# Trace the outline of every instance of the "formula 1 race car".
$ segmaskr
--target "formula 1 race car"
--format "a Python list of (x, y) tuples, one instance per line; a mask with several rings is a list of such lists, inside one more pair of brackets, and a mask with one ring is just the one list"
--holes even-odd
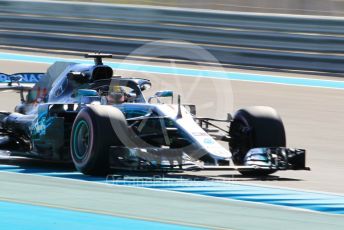
[[(182, 105), (180, 95), (176, 104), (163, 103), (163, 97), (173, 97), (173, 92), (168, 90), (159, 91), (147, 99), (142, 92), (151, 87), (151, 82), (147, 79), (113, 76), (112, 68), (103, 64), (102, 58), (111, 58), (111, 55), (99, 54), (89, 54), (84, 56), (95, 59), (94, 65), (65, 62), (57, 62), (51, 66), (45, 74), (37, 73), (26, 73), (40, 79), (33, 87), (25, 86), (21, 81), (23, 74), (7, 75), (8, 82), (0, 90), (14, 90), (20, 93), (21, 103), (15, 107), (15, 112), (0, 112), (0, 149), (6, 151), (12, 156), (20, 156), (61, 161), (72, 161), (78, 170), (87, 175), (106, 175), (110, 168), (123, 168), (137, 170), (203, 170), (208, 169), (237, 170), (245, 175), (253, 176), (270, 174), (278, 170), (305, 170), (305, 150), (286, 148), (286, 139), (284, 126), (279, 116), (272, 107), (257, 106), (241, 109), (225, 120), (196, 117), (196, 105)], [(221, 128), (216, 122), (226, 122), (229, 128)], [(228, 150), (218, 142), (227, 142)]]

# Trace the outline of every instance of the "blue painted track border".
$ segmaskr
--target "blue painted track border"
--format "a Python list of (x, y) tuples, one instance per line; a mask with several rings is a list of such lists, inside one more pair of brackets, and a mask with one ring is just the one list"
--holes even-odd
[(114, 184), (149, 188), (188, 193), (228, 199), (230, 199), (275, 205), (327, 213), (334, 214), (344, 214), (344, 196), (314, 192), (298, 191), (298, 190), (250, 185), (239, 183), (227, 182), (205, 181), (147, 181), (141, 182), (122, 180), (124, 181), (113, 181)]
[(294, 189), (280, 188), (261, 186), (251, 185), (235, 182), (221, 182), (212, 180), (196, 181), (179, 178), (141, 177), (111, 178), (111, 176), (107, 178), (99, 178), (86, 176), (78, 172), (60, 171), (53, 171), (45, 169), (40, 169), (36, 168), (28, 169), (13, 165), (0, 165), (0, 171), (54, 177), (101, 183), (124, 186), (145, 188), (187, 193), (213, 197), (243, 201), (267, 204), (318, 212), (333, 214), (344, 214), (344, 195), (306, 191), (302, 191)]
[[(142, 72), (146, 72), (155, 74), (170, 75), (177, 75), (191, 77), (202, 77), (220, 79), (225, 79), (239, 81), (246, 81), (260, 83), (280, 84), (285, 85), (305, 87), (313, 87), (344, 90), (344, 81), (327, 80), (310, 78), (289, 77), (255, 74), (232, 72), (221, 71), (201, 70), (189, 68), (156, 66), (140, 64), (135, 64), (115, 62), (110, 62), (106, 63), (114, 69)], [(28, 55), (9, 53), (0, 53), (0, 60), (14, 61), (31, 62), (50, 64), (54, 63), (56, 61), (74, 61), (80, 63), (90, 64), (94, 62), (76, 59), (69, 59), (46, 56)]]
[[(93, 229), (111, 230), (122, 229), (120, 230), (143, 229), (158, 230), (162, 229), (171, 230), (188, 230), (201, 229), (199, 228), (187, 227), (179, 225), (169, 224), (140, 220), (97, 214), (46, 207), (24, 204), (15, 203), (4, 201), (0, 201), (0, 229), (19, 229), (23, 230), (42, 229), (49, 230), (72, 229), (95, 230)], [(33, 217), (38, 219), (40, 221), (32, 221)]]

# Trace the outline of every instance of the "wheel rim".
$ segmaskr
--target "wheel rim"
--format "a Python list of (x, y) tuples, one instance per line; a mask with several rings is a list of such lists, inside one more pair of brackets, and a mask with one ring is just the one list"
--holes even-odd
[(89, 127), (86, 121), (84, 120), (80, 120), (77, 125), (73, 136), (73, 151), (75, 156), (77, 160), (83, 160), (87, 155), (90, 143)]

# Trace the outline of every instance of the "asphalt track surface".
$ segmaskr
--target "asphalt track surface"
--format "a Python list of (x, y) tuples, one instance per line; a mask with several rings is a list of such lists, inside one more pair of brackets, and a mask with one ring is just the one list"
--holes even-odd
[[(283, 118), (287, 131), (288, 145), (307, 149), (307, 162), (313, 171), (295, 171), (279, 172), (270, 177), (262, 179), (245, 178), (234, 172), (215, 171), (209, 172), (186, 173), (175, 175), (186, 177), (203, 177), (237, 181), (247, 183), (337, 193), (344, 194), (343, 172), (342, 141), (344, 136), (342, 132), (344, 127), (342, 99), (344, 95), (344, 90), (261, 83), (216, 79), (194, 78), (180, 76), (151, 74), (125, 71), (119, 71), (119, 74), (127, 76), (140, 76), (151, 79), (155, 90), (169, 88), (181, 93), (190, 102), (203, 106), (203, 115), (224, 116), (226, 111), (230, 112), (239, 108), (251, 105), (268, 105), (276, 108)], [(160, 192), (149, 190), (117, 187), (112, 189), (105, 185), (98, 185), (52, 178), (41, 178), (37, 180), (36, 176), (5, 173), (0, 173), (2, 187), (0, 199), (4, 200), (70, 209), (80, 209), (87, 212), (105, 214), (96, 207), (103, 208), (109, 215), (120, 216), (117, 210), (127, 210), (134, 218), (168, 222), (199, 227), (247, 228), (253, 227), (246, 219), (255, 217), (254, 226), (261, 224), (268, 228), (268, 220), (271, 214), (278, 223), (271, 228), (276, 230), (283, 221), (302, 220), (301, 222), (293, 222), (298, 229), (306, 226), (302, 224), (312, 224), (317, 228), (328, 228), (332, 222), (331, 227), (340, 229), (343, 221), (342, 217), (286, 209), (273, 206), (253, 204), (234, 201), (221, 201), (214, 198), (196, 197), (176, 193)], [(11, 73), (16, 72), (45, 71), (48, 65), (35, 63), (0, 61), (1, 72)], [(11, 110), (18, 101), (17, 95), (10, 94), (0, 97), (1, 110)], [(134, 202), (136, 212), (127, 209), (133, 209), (132, 205), (124, 205), (126, 209), (117, 206), (119, 201), (128, 200), (133, 201), (131, 197), (119, 197), (119, 199), (112, 199), (105, 196), (118, 197), (118, 193), (125, 196), (131, 194), (144, 199), (139, 202)], [(300, 77), (325, 79), (324, 77), (307, 75)], [(151, 213), (141, 208), (157, 211), (158, 213)], [(227, 99), (223, 101), (222, 97), (232, 97), (234, 100)], [(158, 199), (159, 196), (166, 196), (163, 201)], [(75, 193), (68, 200), (65, 196)], [(222, 93), (223, 88), (232, 89)], [(95, 201), (86, 198), (97, 197)], [(88, 195), (77, 196), (81, 192)], [(183, 208), (177, 207), (180, 201)], [(299, 78), (298, 74), (289, 76)], [(132, 192), (121, 191), (123, 188)], [(177, 205), (173, 210), (170, 205)], [(286, 75), (279, 73), (269, 73), (279, 75)], [(83, 205), (89, 208), (79, 208)], [(221, 106), (226, 108), (214, 109)], [(213, 101), (215, 97), (220, 101)], [(283, 218), (279, 219), (276, 215)]]

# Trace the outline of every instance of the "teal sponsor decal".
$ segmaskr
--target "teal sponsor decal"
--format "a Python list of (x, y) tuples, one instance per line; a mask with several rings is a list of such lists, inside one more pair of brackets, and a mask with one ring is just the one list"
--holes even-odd
[(205, 138), (204, 140), (204, 144), (208, 144), (209, 145), (214, 144), (214, 140), (211, 138)]

